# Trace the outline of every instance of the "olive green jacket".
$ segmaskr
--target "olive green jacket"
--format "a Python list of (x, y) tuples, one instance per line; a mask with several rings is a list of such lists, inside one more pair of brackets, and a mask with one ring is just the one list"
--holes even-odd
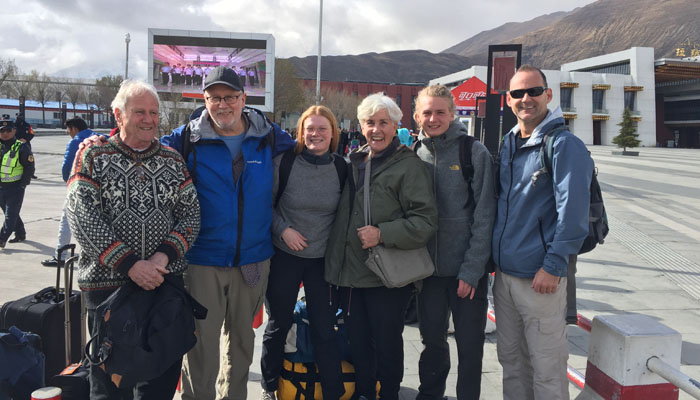
[[(373, 169), (370, 180), (372, 225), (377, 226), (381, 232), (381, 237), (385, 246), (403, 249), (415, 249), (425, 245), (437, 229), (437, 212), (436, 203), (432, 188), (432, 178), (420, 159), (406, 146), (400, 145), (393, 154)], [(356, 230), (364, 225), (364, 189), (354, 190), (354, 182), (358, 182), (358, 169), (352, 165), (352, 172), (345, 184), (326, 252), (325, 263), (325, 280), (334, 285), (361, 288), (377, 287), (382, 286), (382, 281), (363, 264), (368, 256), (368, 251), (363, 249)], [(358, 151), (368, 153), (368, 147), (364, 146)]]

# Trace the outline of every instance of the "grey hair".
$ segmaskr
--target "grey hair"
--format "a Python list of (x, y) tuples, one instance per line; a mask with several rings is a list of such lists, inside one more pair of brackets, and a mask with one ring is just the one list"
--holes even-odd
[(357, 117), (361, 124), (362, 123), (381, 110), (386, 110), (391, 120), (397, 123), (402, 119), (403, 115), (402, 111), (392, 99), (380, 92), (368, 96), (357, 106)]
[(125, 110), (128, 100), (135, 96), (147, 93), (151, 94), (155, 98), (160, 109), (160, 103), (158, 94), (154, 86), (145, 82), (138, 80), (133, 80), (129, 79), (122, 82), (118, 92), (112, 102), (111, 105), (112, 110), (119, 109), (122, 114)]

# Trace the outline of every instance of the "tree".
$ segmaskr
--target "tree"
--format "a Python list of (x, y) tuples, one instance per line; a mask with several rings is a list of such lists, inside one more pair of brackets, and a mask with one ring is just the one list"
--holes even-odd
[(36, 70), (32, 70), (29, 77), (30, 84), (32, 85), (33, 91), (34, 99), (38, 101), (42, 104), (42, 125), (46, 125), (45, 112), (45, 105), (50, 99), (51, 95), (53, 92), (51, 83), (51, 79), (44, 73), (40, 75)]
[(18, 79), (8, 80), (11, 95), (17, 98), (23, 97), (27, 100), (33, 99), (33, 86), (30, 81), (28, 76), (21, 76), (17, 71), (16, 78)]
[(612, 139), (612, 142), (625, 151), (628, 147), (631, 148), (638, 147), (642, 141), (636, 139), (639, 135), (636, 133), (637, 129), (631, 115), (629, 108), (625, 108), (622, 121), (618, 125), (620, 128), (620, 134)]
[(76, 83), (72, 84), (66, 86), (65, 90), (65, 94), (69, 100), (72, 104), (74, 116), (76, 116), (76, 105), (84, 100), (85, 94), (84, 86)]
[(0, 86), (2, 86), (5, 80), (9, 79), (15, 76), (17, 69), (14, 63), (14, 60), (0, 58)]
[(283, 113), (301, 112), (306, 103), (303, 87), (296, 75), (295, 69), (292, 63), (287, 59), (275, 59), (274, 109), (273, 119), (278, 122), (281, 120)]
[(164, 93), (160, 93), (161, 107), (159, 126), (161, 135), (169, 134), (176, 128), (185, 123), (195, 107), (192, 103), (182, 102), (183, 97), (181, 92), (166, 92)]
[[(341, 90), (336, 90), (330, 87), (322, 86), (320, 91), (321, 97), (321, 104), (329, 108), (334, 114), (339, 124), (343, 121), (347, 119), (351, 121), (351, 125), (356, 120), (357, 108), (361, 100), (359, 97)], [(314, 104), (316, 96), (315, 92), (315, 88), (307, 88), (305, 92), (308, 104)]]
[(93, 96), (90, 101), (95, 104), (100, 112), (106, 111), (111, 112), (111, 103), (119, 89), (119, 87), (124, 78), (120, 75), (106, 75), (96, 80), (96, 85), (93, 92)]

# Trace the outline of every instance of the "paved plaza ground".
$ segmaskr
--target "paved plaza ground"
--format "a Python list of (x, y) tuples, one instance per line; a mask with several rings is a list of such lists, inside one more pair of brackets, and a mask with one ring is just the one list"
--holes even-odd
[[(611, 156), (612, 146), (589, 146), (598, 168), (611, 230), (605, 244), (578, 258), (578, 311), (589, 319), (606, 314), (646, 314), (681, 333), (683, 341), (681, 370), (695, 379), (700, 379), (700, 150), (655, 148), (640, 148), (640, 157)], [(0, 303), (16, 299), (53, 284), (56, 270), (40, 266), (40, 261), (51, 256), (54, 248), (65, 188), (60, 171), (63, 154), (68, 139), (67, 135), (40, 135), (32, 143), (36, 159), (38, 180), (34, 180), (27, 190), (22, 213), (28, 234), (27, 241), (20, 244), (9, 244), (0, 254)], [(418, 359), (422, 346), (416, 325), (406, 327), (404, 334), (405, 372), (401, 394), (401, 399), (414, 399), (418, 386)], [(495, 334), (489, 334), (485, 348), (482, 385), (482, 399), (501, 399), (501, 369), (496, 357)], [(569, 330), (570, 355), (569, 364), (584, 374), (590, 334), (573, 325)], [(260, 356), (263, 325), (257, 332), (255, 356), (249, 379), (249, 399), (259, 399)], [(447, 397), (455, 397), (456, 372), (449, 375)], [(457, 363), (454, 339), (450, 338), (454, 371)], [(572, 384), (570, 390), (572, 399), (578, 394), (578, 388)], [(681, 393), (680, 399), (691, 398)]]

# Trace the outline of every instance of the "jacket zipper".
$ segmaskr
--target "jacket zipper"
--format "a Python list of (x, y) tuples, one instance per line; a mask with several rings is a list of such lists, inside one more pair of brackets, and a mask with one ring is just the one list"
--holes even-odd
[[(510, 194), (512, 189), (513, 179), (513, 163), (515, 154), (518, 150), (516, 147), (515, 151), (511, 150), (511, 154), (509, 162), (510, 178), (510, 182), (506, 199), (506, 215), (505, 219), (499, 240), (498, 257), (497, 266), (498, 264), (500, 269), (501, 257), (502, 241), (505, 231), (509, 216)], [(514, 145), (514, 140), (512, 135), (509, 140), (512, 149)], [(499, 177), (499, 183), (500, 181), (500, 175)]]
[[(434, 165), (433, 172), (433, 192), (435, 197), (437, 198), (437, 161), (438, 157), (434, 139), (431, 138), (430, 142), (433, 152), (434, 158), (433, 167)], [(435, 275), (438, 275), (439, 271), (438, 256), (439, 226), (437, 231), (436, 231), (434, 247), (434, 258), (433, 262), (436, 270)]]
[(547, 253), (547, 248), (545, 239), (543, 231), (542, 218), (540, 217), (538, 217), (538, 224), (539, 232), (541, 240), (543, 247), (545, 253)]

